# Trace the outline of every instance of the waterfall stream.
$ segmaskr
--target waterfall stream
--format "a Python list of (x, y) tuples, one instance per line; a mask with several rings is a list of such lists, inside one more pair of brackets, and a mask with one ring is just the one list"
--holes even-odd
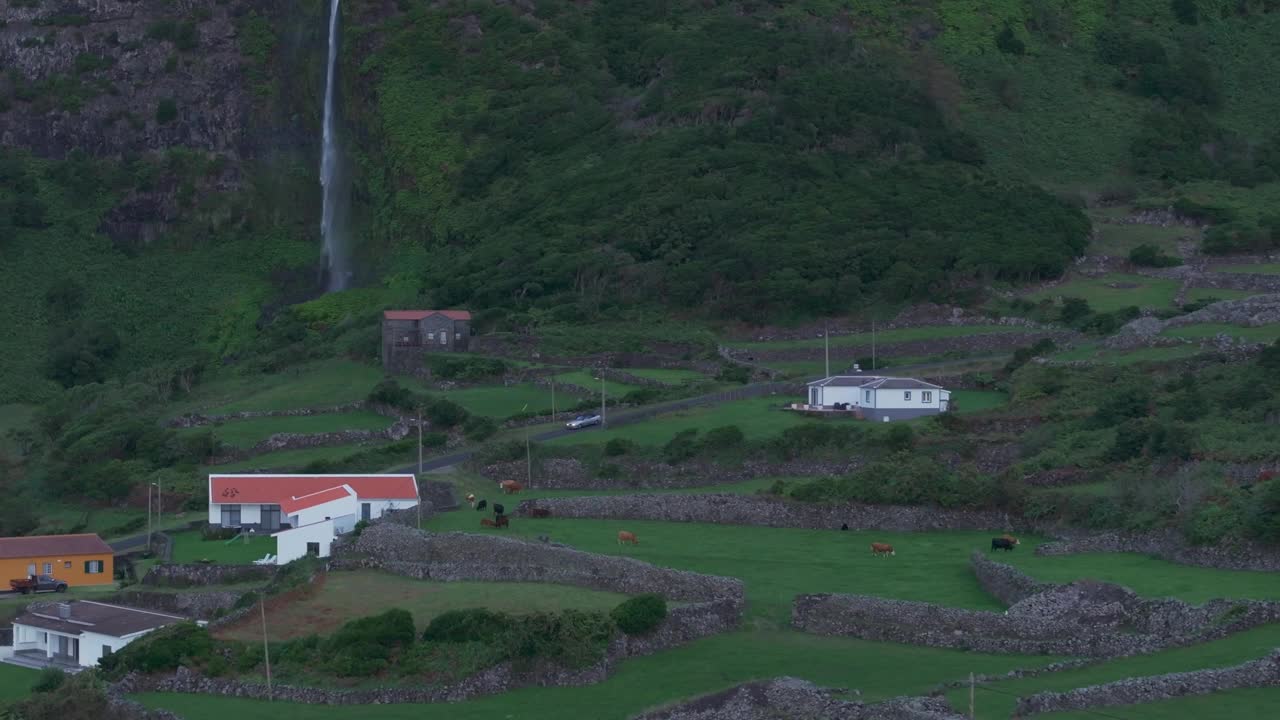
[(328, 273), (328, 292), (346, 289), (351, 275), (349, 255), (344, 225), (346, 204), (348, 200), (338, 144), (335, 110), (335, 76), (338, 45), (339, 0), (330, 0), (331, 4), (328, 37), (328, 55), (323, 117), (323, 138), (320, 179), (323, 191), (323, 204), (321, 224), (323, 247)]

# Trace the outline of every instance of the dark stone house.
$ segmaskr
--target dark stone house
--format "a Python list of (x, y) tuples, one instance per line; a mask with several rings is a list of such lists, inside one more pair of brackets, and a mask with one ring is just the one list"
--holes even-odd
[(382, 361), (387, 372), (410, 373), (422, 367), (425, 352), (466, 352), (469, 346), (471, 313), (461, 310), (389, 310), (384, 312), (382, 327)]

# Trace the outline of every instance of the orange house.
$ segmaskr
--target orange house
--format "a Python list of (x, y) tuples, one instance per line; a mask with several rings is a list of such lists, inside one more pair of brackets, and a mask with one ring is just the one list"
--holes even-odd
[(71, 587), (110, 584), (114, 582), (113, 550), (97, 534), (75, 534), (0, 538), (0, 590), (8, 590), (8, 580), (23, 578), (33, 575), (49, 575)]

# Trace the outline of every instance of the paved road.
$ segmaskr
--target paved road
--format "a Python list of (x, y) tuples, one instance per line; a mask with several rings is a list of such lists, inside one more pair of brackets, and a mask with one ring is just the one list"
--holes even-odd
[[(806, 381), (798, 380), (790, 382), (768, 382), (751, 384), (730, 390), (618, 412), (607, 416), (609, 426), (615, 427), (640, 421), (661, 414), (702, 406), (779, 393), (801, 385)], [(1008, 353), (977, 357), (889, 367), (884, 369), (895, 373), (925, 371), (980, 362), (1005, 359), (1009, 357)], [(473, 454), (470, 450), (424, 460), (422, 467), (424, 472), (450, 467), (469, 460)], [(560, 428), (531, 435), (530, 440), (534, 442), (545, 442), (570, 435), (597, 431), (601, 428), (597, 426), (579, 430)], [(400, 473), (417, 473), (418, 467), (416, 463), (393, 470)]]

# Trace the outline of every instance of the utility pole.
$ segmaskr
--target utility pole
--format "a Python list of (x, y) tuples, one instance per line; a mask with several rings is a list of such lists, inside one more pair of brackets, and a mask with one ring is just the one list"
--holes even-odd
[(970, 720), (975, 720), (975, 682), (974, 673), (970, 672), (970, 676), (969, 715)]
[(601, 374), (601, 425), (602, 431), (607, 426), (606, 415), (606, 393), (605, 378), (602, 372)]
[(415, 476), (415, 493), (417, 500), (416, 508), (417, 512), (417, 528), (421, 530), (422, 520), (421, 513), (422, 501), (418, 476)]
[(829, 343), (829, 329), (826, 321), (824, 321), (824, 345), (825, 367), (825, 377), (831, 377), (830, 368)]
[(162, 481), (159, 477), (156, 482), (157, 492), (156, 515), (156, 525), (158, 531), (161, 526), (162, 506)]
[(555, 385), (554, 376), (551, 379), (551, 392), (552, 414), (552, 419), (553, 423), (556, 419), (556, 412), (555, 389)]
[(872, 370), (875, 371), (876, 367), (876, 324), (873, 318), (872, 325)]
[(148, 529), (147, 536), (147, 553), (151, 553), (153, 528), (152, 521), (152, 485), (150, 482), (147, 487), (148, 496), (147, 499), (147, 525)]
[(423, 471), (423, 435), (421, 415), (421, 408), (419, 407), (417, 414), (418, 446), (418, 474), (421, 475)]
[[(526, 465), (527, 469), (526, 482), (526, 487), (531, 489), (531, 447), (529, 433), (529, 427), (527, 423), (524, 427), (524, 432), (526, 444)], [(528, 404), (526, 403), (521, 412), (527, 411)]]
[(264, 657), (269, 701), (273, 700), (271, 673), (269, 654), (269, 648), (267, 636), (267, 630), (265, 614), (265, 594), (262, 594), (260, 602), (262, 629), (263, 633)]

